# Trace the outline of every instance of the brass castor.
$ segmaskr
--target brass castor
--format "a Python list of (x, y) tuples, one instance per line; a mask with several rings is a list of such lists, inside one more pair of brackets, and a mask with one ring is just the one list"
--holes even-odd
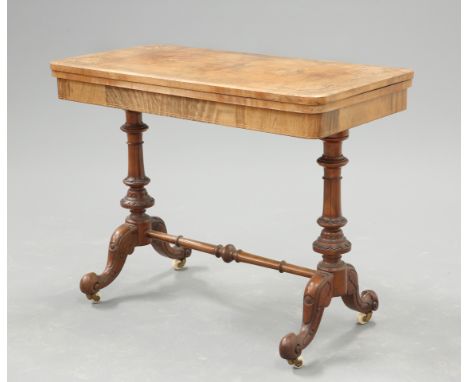
[(304, 357), (300, 356), (293, 360), (288, 360), (288, 364), (294, 366), (292, 367), (299, 369), (297, 368), (302, 368), (303, 364), (303, 358)]
[(368, 323), (371, 319), (372, 315), (372, 311), (368, 313), (363, 313), (359, 312), (357, 316), (357, 323), (361, 325), (364, 325)]
[(178, 259), (174, 259), (172, 263), (172, 266), (174, 270), (180, 270), (185, 266), (186, 262), (186, 258), (180, 260)]
[(88, 300), (92, 300), (93, 303), (96, 304), (100, 302), (100, 298), (99, 294), (95, 293), (97, 294), (87, 295), (86, 296)]

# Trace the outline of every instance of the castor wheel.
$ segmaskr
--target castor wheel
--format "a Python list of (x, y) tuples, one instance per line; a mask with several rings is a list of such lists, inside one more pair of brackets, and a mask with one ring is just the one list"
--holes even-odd
[(291, 360), (288, 360), (288, 364), (291, 365), (295, 368), (301, 368), (303, 365), (303, 358), (304, 357), (300, 356), (295, 359)]
[(174, 259), (172, 263), (172, 266), (174, 270), (180, 270), (185, 266), (186, 262), (186, 258), (182, 258), (184, 259)]
[(88, 300), (92, 300), (92, 303), (95, 304), (99, 303), (100, 302), (100, 298), (99, 294), (96, 293), (91, 295), (86, 295), (86, 296)]
[(371, 319), (372, 315), (372, 311), (368, 313), (363, 313), (359, 312), (357, 316), (357, 323), (361, 325), (364, 325), (368, 323)]

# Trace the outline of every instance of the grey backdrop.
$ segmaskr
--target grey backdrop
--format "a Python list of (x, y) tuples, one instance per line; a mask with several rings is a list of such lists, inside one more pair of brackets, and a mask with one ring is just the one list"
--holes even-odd
[[(286, 1), (51, 1), (9, 1), (8, 88), (9, 102), (9, 251), (8, 255), (9, 381), (233, 381), (335, 380), (383, 381), (454, 381), (459, 379), (459, 237), (459, 108), (459, 5), (457, 1), (398, 0)], [(416, 74), (407, 111), (352, 130), (344, 149), (351, 162), (344, 169), (343, 211), (349, 222), (344, 231), (354, 246), (345, 259), (358, 267), (361, 287), (378, 291), (382, 306), (367, 327), (355, 326), (355, 314), (336, 300), (326, 312), (317, 337), (304, 353), (306, 364), (302, 370), (291, 370), (279, 356), (276, 348), (282, 336), (299, 328), (302, 310), (301, 297), (307, 280), (241, 264), (227, 265), (205, 254), (193, 254), (185, 272), (172, 272), (169, 261), (147, 247), (136, 250), (117, 281), (101, 293), (103, 303), (93, 307), (80, 293), (77, 285), (82, 273), (104, 269), (108, 239), (127, 214), (118, 204), (126, 190), (121, 181), (126, 172), (126, 152), (122, 111), (56, 100), (56, 82), (50, 75), (48, 61), (68, 56), (151, 43), (167, 43), (278, 55), (414, 68)], [(261, 254), (313, 267), (320, 259), (310, 248), (319, 231), (315, 221), (321, 211), (321, 169), (315, 162), (322, 149), (319, 141), (290, 138), (149, 115), (144, 118), (151, 128), (145, 135), (146, 169), (152, 180), (148, 191), (157, 199), (151, 214), (163, 216), (172, 232), (212, 242), (227, 243)]]

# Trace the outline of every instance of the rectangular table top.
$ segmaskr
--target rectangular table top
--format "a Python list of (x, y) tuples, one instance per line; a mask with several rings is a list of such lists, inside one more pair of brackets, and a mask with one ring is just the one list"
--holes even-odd
[(166, 45), (136, 47), (75, 57), (51, 62), (52, 73), (59, 79), (59, 97), (77, 101), (202, 121), (237, 127), (308, 138), (323, 137), (404, 109), (406, 105), (406, 90), (411, 84), (413, 72), (408, 69), (277, 57)]

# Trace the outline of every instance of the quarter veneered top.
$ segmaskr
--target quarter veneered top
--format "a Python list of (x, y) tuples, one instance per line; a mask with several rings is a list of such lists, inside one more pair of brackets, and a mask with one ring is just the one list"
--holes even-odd
[(51, 67), (54, 72), (77, 74), (86, 77), (94, 77), (220, 94), (252, 98), (254, 99), (312, 105), (322, 105), (401, 82), (413, 79), (413, 71), (408, 69), (352, 64), (328, 61), (321, 61), (276, 57), (254, 54), (227, 52), (167, 45), (154, 45), (130, 48), (69, 58), (51, 63)]

